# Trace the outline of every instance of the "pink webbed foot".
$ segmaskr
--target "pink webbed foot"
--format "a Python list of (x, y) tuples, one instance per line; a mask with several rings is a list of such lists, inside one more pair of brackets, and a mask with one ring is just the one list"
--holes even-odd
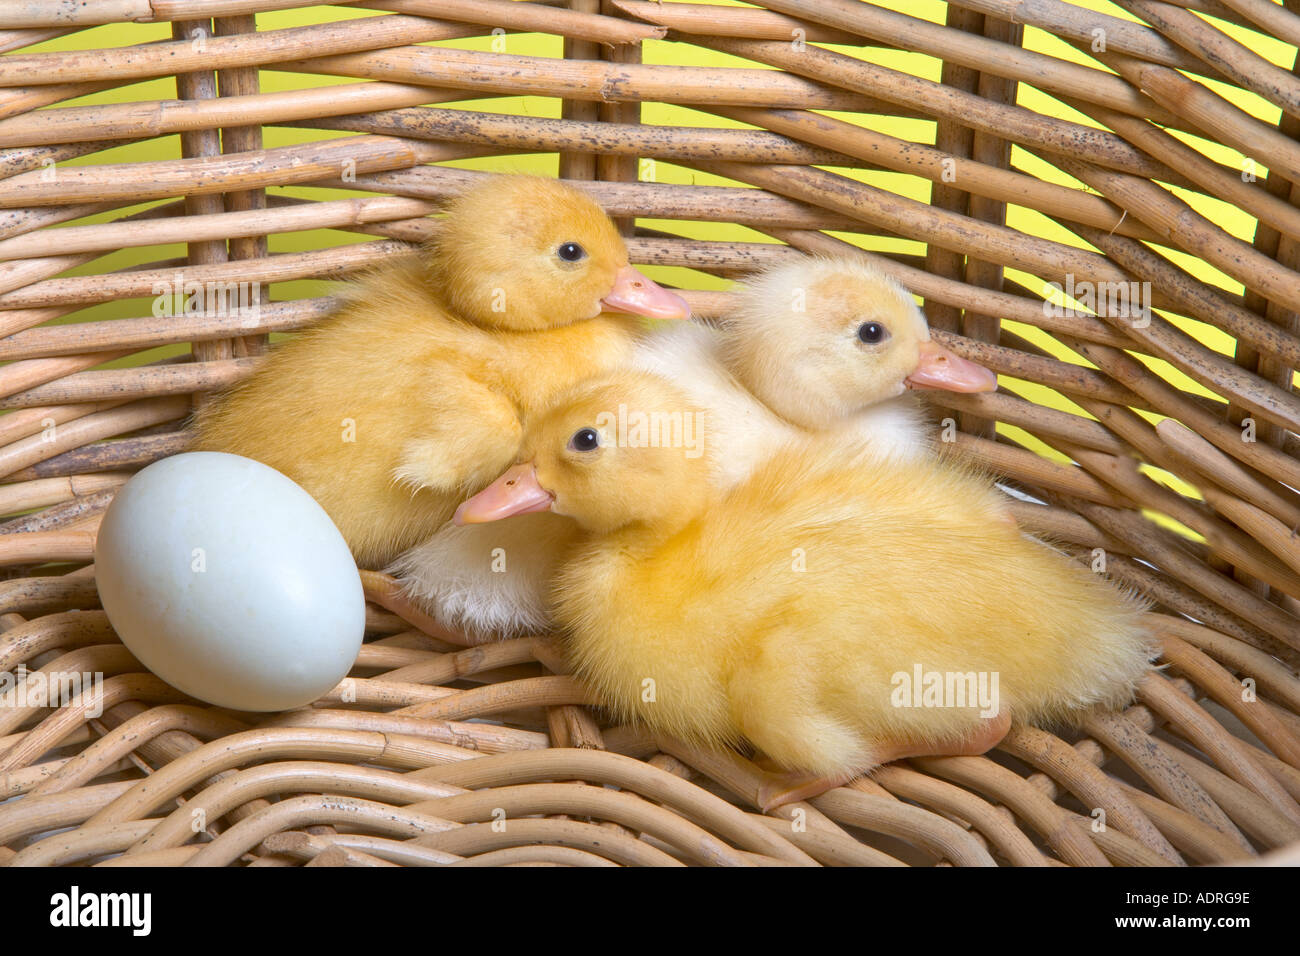
[(1006, 736), (1011, 724), (1010, 715), (1003, 711), (990, 718), (980, 718), (974, 732), (950, 744), (917, 743), (904, 741), (882, 748), (880, 764), (913, 757), (938, 756), (980, 756), (992, 749)]
[[(981, 719), (975, 732), (950, 745), (904, 741), (897, 741), (881, 748), (875, 766), (911, 757), (932, 756), (979, 756), (994, 748), (1007, 734), (1011, 723), (1009, 714), (1002, 712), (993, 717)], [(777, 770), (768, 758), (760, 758), (756, 761), (764, 768), (764, 779), (758, 790), (757, 801), (762, 810), (766, 812), (789, 803), (813, 798), (853, 780), (861, 774), (819, 775)]]
[(430, 636), (442, 641), (460, 646), (468, 646), (471, 642), (463, 635), (445, 627), (410, 601), (406, 596), (397, 580), (391, 576), (378, 571), (360, 570), (365, 599), (386, 609)]
[(792, 772), (766, 772), (757, 794), (757, 802), (762, 811), (767, 812), (790, 803), (811, 799), (850, 782), (860, 774), (854, 773), (832, 776), (825, 776)]

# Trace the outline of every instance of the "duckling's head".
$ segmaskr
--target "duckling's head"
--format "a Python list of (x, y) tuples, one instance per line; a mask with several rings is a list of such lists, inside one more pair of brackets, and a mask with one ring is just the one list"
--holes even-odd
[(571, 517), (586, 530), (601, 534), (637, 524), (670, 531), (686, 522), (704, 508), (708, 479), (703, 416), (676, 387), (657, 377), (642, 373), (621, 373), (587, 381), (571, 389), (545, 412), (526, 423), (520, 462), (477, 495), (462, 503), (454, 516), (457, 524), (480, 523), (528, 512), (547, 510)]
[(722, 356), (735, 376), (774, 411), (796, 425), (815, 430), (829, 428), (865, 408), (903, 393), (908, 388), (935, 388), (966, 392), (995, 390), (996, 375), (932, 341), (926, 320), (908, 291), (863, 259), (844, 257), (810, 257), (783, 264), (759, 274), (739, 288), (737, 305), (722, 322)]
[(626, 245), (611, 220), (594, 200), (576, 188), (556, 180), (530, 176), (492, 176), (452, 199), (429, 246), (431, 276), (452, 311), (482, 327), (523, 332), (552, 328), (595, 317), (603, 311), (632, 313), (658, 318), (689, 318), (690, 310), (684, 299), (652, 282), (629, 264)]

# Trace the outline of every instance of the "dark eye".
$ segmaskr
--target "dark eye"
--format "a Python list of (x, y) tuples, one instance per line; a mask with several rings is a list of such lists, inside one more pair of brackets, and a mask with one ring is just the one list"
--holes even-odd
[(861, 325), (857, 332), (858, 338), (863, 342), (869, 344), (878, 344), (889, 338), (889, 332), (883, 325), (877, 322), (866, 322)]
[(559, 246), (556, 253), (561, 260), (568, 262), (577, 262), (586, 256), (585, 250), (578, 244), (574, 242), (566, 242)]
[(592, 428), (584, 428), (574, 433), (569, 442), (568, 447), (572, 450), (583, 452), (593, 451), (600, 446), (600, 438), (598, 432)]

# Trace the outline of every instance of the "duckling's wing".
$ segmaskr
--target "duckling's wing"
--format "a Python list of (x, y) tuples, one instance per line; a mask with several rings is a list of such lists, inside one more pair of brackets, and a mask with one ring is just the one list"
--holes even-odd
[(466, 378), (457, 380), (456, 395), (430, 397), (424, 405), (428, 413), (416, 433), (403, 444), (393, 476), (396, 481), (415, 490), (426, 488), (452, 495), (466, 496), (479, 490), (513, 463), (521, 440), (522, 428), (517, 409), (512, 402), (486, 386)]

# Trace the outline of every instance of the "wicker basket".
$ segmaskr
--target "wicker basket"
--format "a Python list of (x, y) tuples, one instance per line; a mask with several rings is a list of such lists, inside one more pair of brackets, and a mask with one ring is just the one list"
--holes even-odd
[[(934, 0), (934, 20), (855, 0), (767, 0), (759, 8), (618, 0), (369, 0), (284, 22), (293, 0), (15, 0), (0, 7), (0, 274), (0, 541), (0, 671), (102, 672), (104, 701), (0, 706), (0, 862), (14, 865), (773, 864), (1168, 866), (1277, 858), (1300, 847), (1300, 397), (1300, 66), (1300, 3), (1263, 0), (1118, 0), (1108, 14), (1057, 0)], [(755, 812), (756, 767), (739, 755), (701, 752), (601, 720), (546, 639), (461, 648), (384, 609), (392, 582), (367, 573), (368, 637), (349, 680), (309, 708), (272, 716), (226, 712), (191, 701), (146, 672), (116, 638), (98, 604), (91, 553), (98, 518), (129, 473), (184, 447), (192, 404), (254, 369), (271, 336), (309, 326), (333, 303), (292, 280), (338, 280), (424, 237), (440, 201), (483, 167), (557, 169), (582, 182), (626, 230), (633, 259), (686, 288), (699, 315), (725, 310), (727, 278), (792, 254), (858, 247), (920, 295), (936, 336), (1003, 376), (999, 393), (935, 399), (955, 426), (945, 451), (982, 461), (1027, 495), (1016, 516), (1157, 601), (1165, 664), (1127, 712), (1089, 720), (1078, 739), (1019, 729), (988, 757), (916, 759), (767, 816)], [(178, 273), (188, 282), (249, 284), (258, 308), (184, 313)], [(550, 118), (497, 99), (546, 97)], [(264, 93), (265, 69), (294, 88)], [(184, 242), (183, 259), (153, 247)]]

